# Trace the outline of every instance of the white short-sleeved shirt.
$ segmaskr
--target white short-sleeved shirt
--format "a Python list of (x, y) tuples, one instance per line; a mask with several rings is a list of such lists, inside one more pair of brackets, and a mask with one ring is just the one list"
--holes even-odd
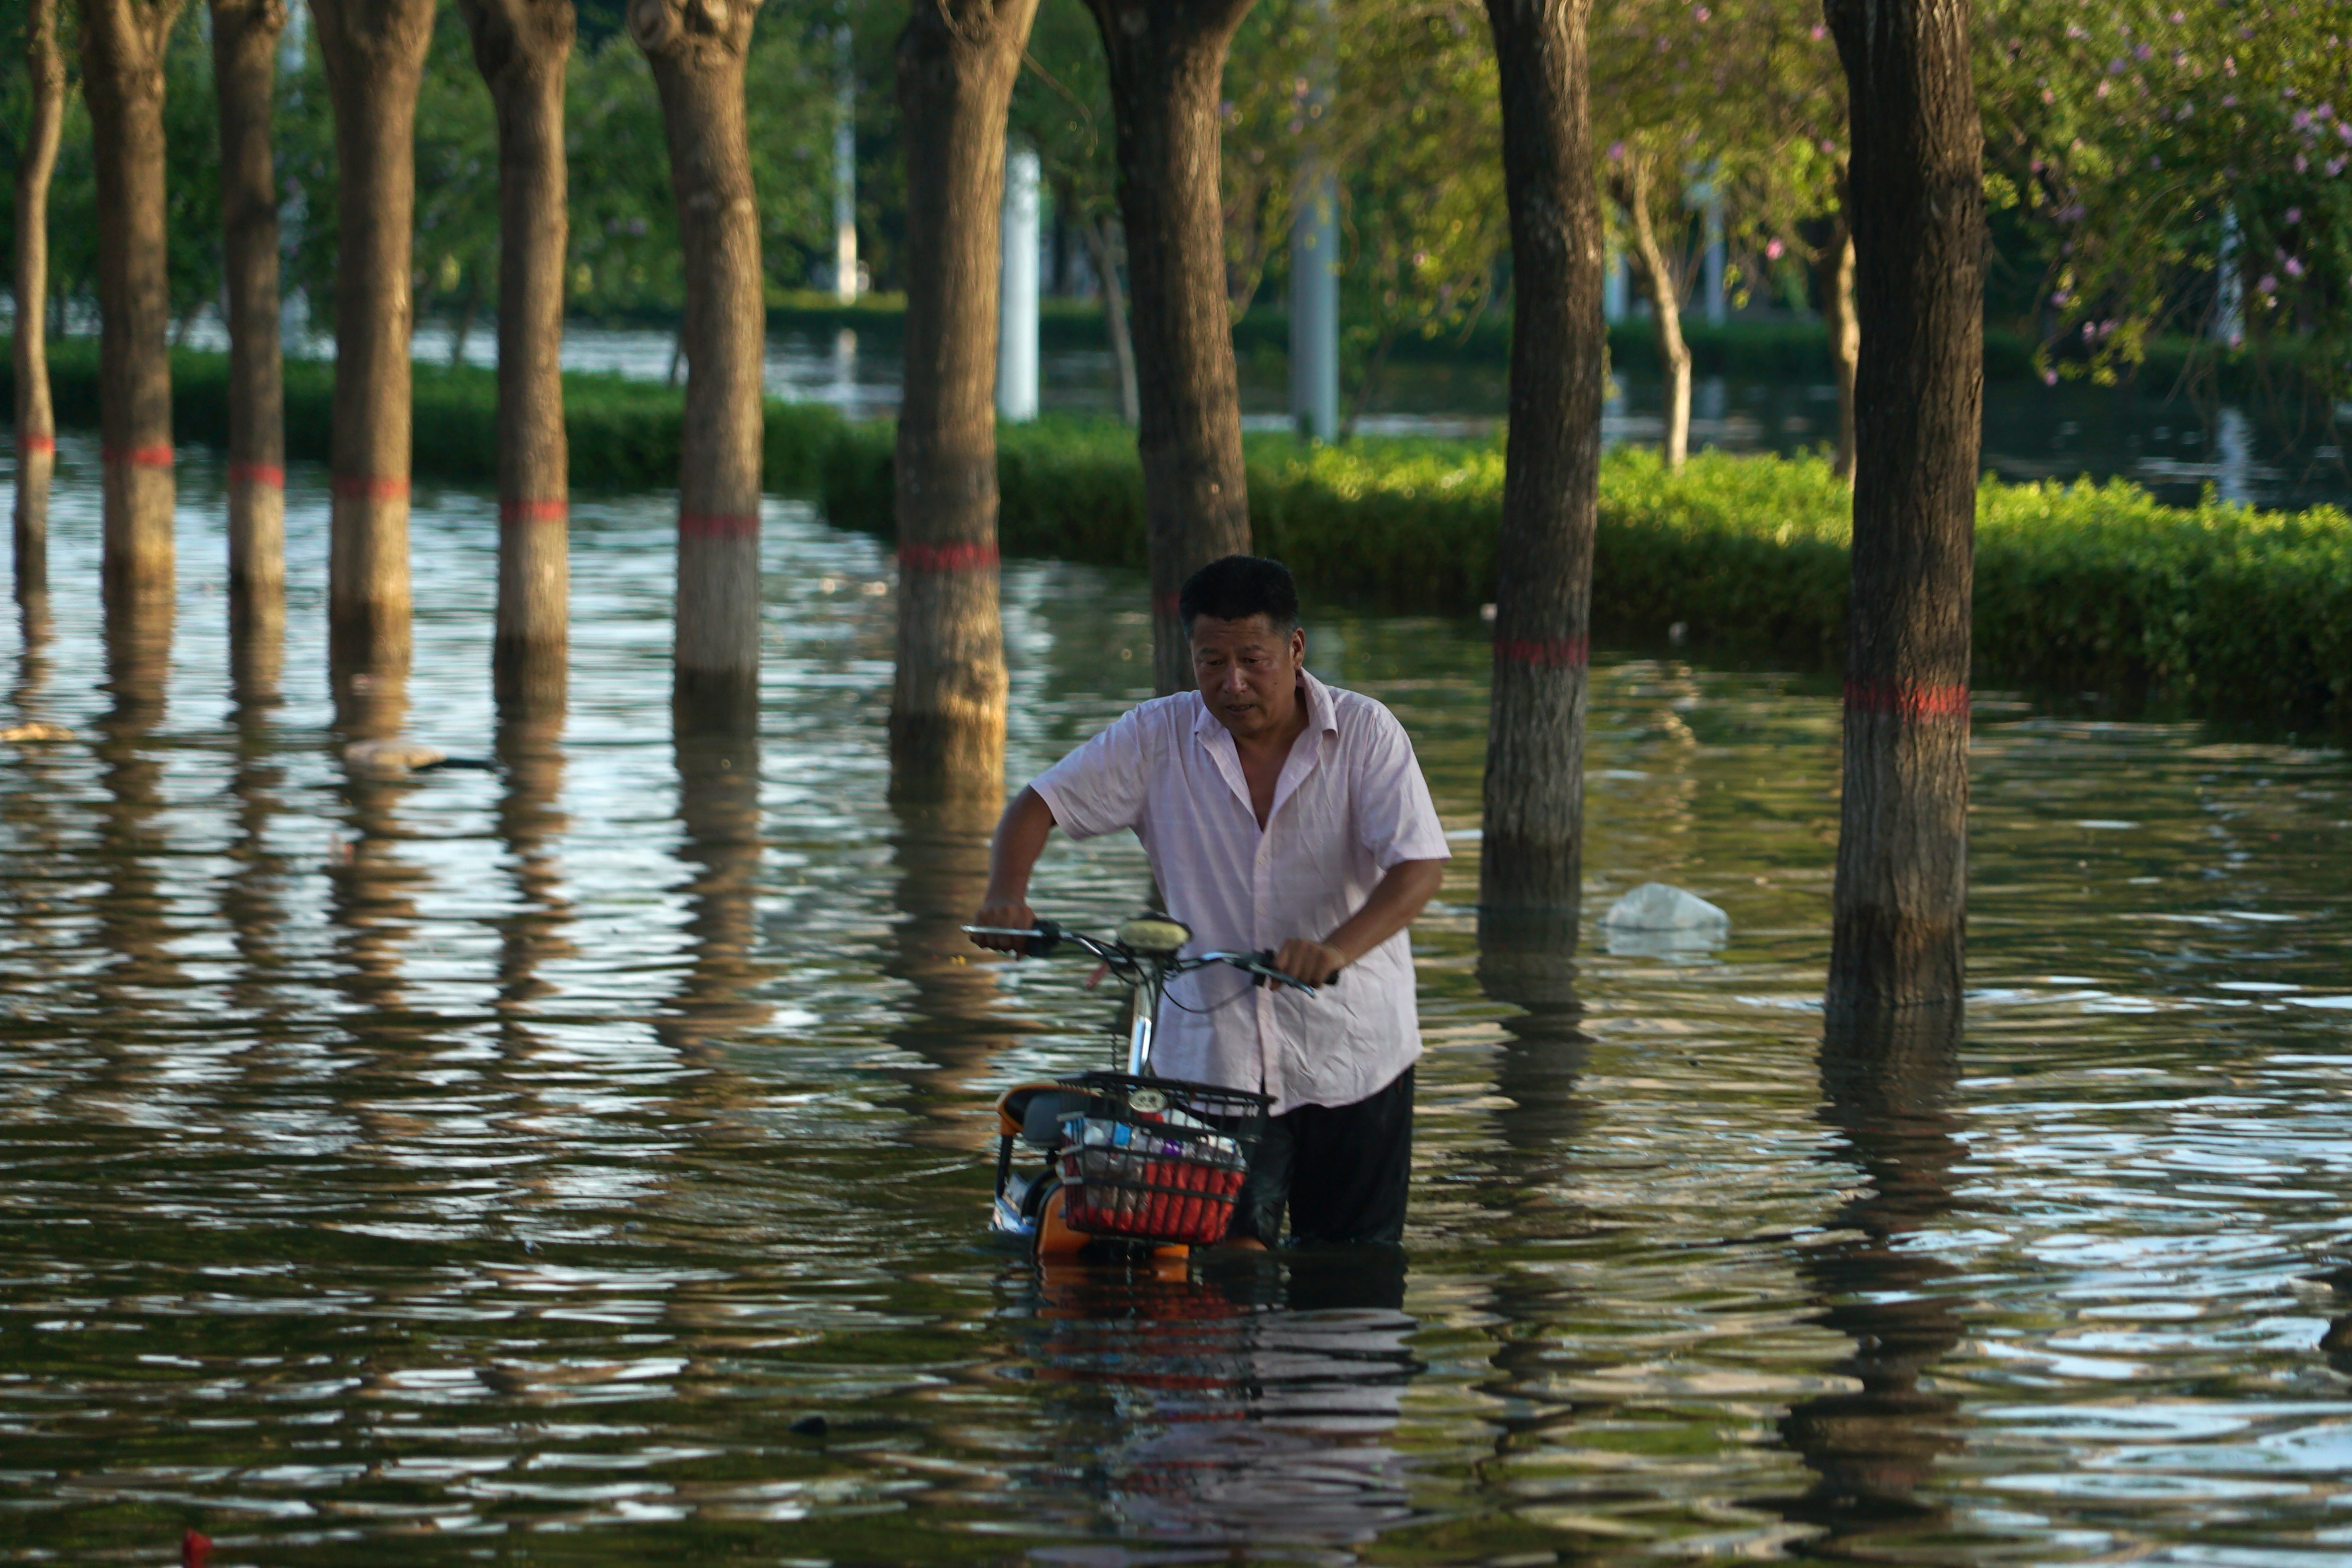
[[(1235, 743), (1195, 690), (1142, 703), (1062, 760), (1030, 785), (1074, 840), (1132, 828), (1144, 845), (1170, 912), (1193, 930), (1190, 951), (1276, 948), (1294, 936), (1319, 941), (1355, 914), (1384, 873), (1401, 862), (1451, 858), (1406, 731), (1380, 701), (1328, 687), (1302, 670), (1300, 683), (1309, 719), (1281, 771), (1265, 829), (1258, 827)], [(1276, 1115), (1302, 1105), (1347, 1106), (1384, 1089), (1421, 1054), (1409, 938), (1402, 931), (1357, 959), (1336, 984), (1309, 995), (1289, 988), (1254, 988), (1243, 973), (1222, 964), (1173, 980), (1156, 1026), (1152, 1068), (1160, 1076), (1261, 1090), (1273, 1098)]]

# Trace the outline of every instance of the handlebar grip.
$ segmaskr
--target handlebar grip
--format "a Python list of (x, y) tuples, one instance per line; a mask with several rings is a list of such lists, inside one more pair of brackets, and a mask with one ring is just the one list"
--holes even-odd
[(1063, 929), (1055, 922), (1040, 918), (1034, 921), (1034, 934), (1028, 938), (1022, 950), (1023, 956), (1031, 957), (1047, 956), (1060, 945), (1064, 933)]
[[(1260, 950), (1255, 956), (1257, 963), (1263, 970), (1286, 983), (1299, 987), (1311, 993), (1323, 987), (1309, 985), (1275, 969), (1276, 949)], [(1322, 986), (1336, 985), (1344, 971), (1337, 972), (1323, 983)]]

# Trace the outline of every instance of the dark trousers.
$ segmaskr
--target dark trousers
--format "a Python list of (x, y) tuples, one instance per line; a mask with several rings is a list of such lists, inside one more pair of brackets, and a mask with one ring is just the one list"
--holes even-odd
[(1235, 1205), (1229, 1234), (1277, 1245), (1286, 1207), (1294, 1244), (1400, 1242), (1410, 1180), (1414, 1072), (1410, 1066), (1394, 1081), (1361, 1100), (1341, 1107), (1302, 1106), (1270, 1120)]

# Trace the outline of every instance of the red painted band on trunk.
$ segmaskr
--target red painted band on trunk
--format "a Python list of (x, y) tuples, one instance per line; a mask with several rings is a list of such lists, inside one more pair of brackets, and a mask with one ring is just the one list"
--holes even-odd
[(908, 542), (898, 545), (897, 558), (901, 569), (943, 573), (996, 568), (999, 563), (998, 549), (992, 542), (967, 542), (939, 544)]
[(757, 537), (760, 526), (759, 513), (731, 514), (680, 511), (678, 527), (681, 538), (699, 540), (724, 540)]
[(568, 499), (539, 499), (503, 501), (500, 506), (501, 521), (519, 522), (557, 522), (568, 520)]
[(278, 466), (264, 464), (231, 463), (227, 468), (227, 478), (232, 486), (257, 485), (282, 489), (284, 486), (284, 470)]
[(167, 468), (173, 466), (174, 458), (173, 447), (168, 444), (159, 444), (128, 449), (102, 448), (102, 463), (108, 467), (122, 467)]
[(1506, 639), (1496, 643), (1496, 657), (1500, 660), (1547, 668), (1584, 668), (1589, 661), (1589, 640), (1581, 637), (1560, 639)]
[(1156, 596), (1152, 603), (1152, 611), (1155, 617), (1175, 618), (1180, 613), (1180, 594), (1167, 593)]
[(410, 492), (410, 481), (405, 478), (376, 478), (352, 476), (336, 476), (331, 482), (332, 493), (338, 498), (375, 501), (388, 501), (406, 499)]
[(1967, 719), (1970, 710), (1970, 689), (1965, 685), (1924, 686), (1909, 683), (1874, 684), (1848, 682), (1844, 689), (1844, 708), (1851, 712), (1893, 715), (1906, 721)]
[(18, 442), (18, 449), (21, 456), (27, 457), (53, 456), (56, 450), (56, 441), (51, 436), (20, 436)]

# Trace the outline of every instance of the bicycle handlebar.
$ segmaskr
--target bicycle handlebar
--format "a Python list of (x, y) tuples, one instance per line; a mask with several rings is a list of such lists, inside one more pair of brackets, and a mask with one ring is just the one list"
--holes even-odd
[[(1125, 947), (1064, 928), (1052, 921), (1038, 919), (1031, 929), (965, 925), (961, 929), (968, 935), (1024, 938), (1019, 956), (1045, 957), (1066, 941), (1099, 959), (1117, 965), (1134, 965), (1143, 955)], [(1171, 975), (1222, 963), (1248, 973), (1259, 983), (1283, 984), (1311, 994), (1319, 988), (1274, 968), (1274, 949), (1251, 951), (1214, 951), (1185, 959), (1166, 959), (1166, 972)], [(1323, 984), (1336, 984), (1339, 976), (1336, 973)]]

